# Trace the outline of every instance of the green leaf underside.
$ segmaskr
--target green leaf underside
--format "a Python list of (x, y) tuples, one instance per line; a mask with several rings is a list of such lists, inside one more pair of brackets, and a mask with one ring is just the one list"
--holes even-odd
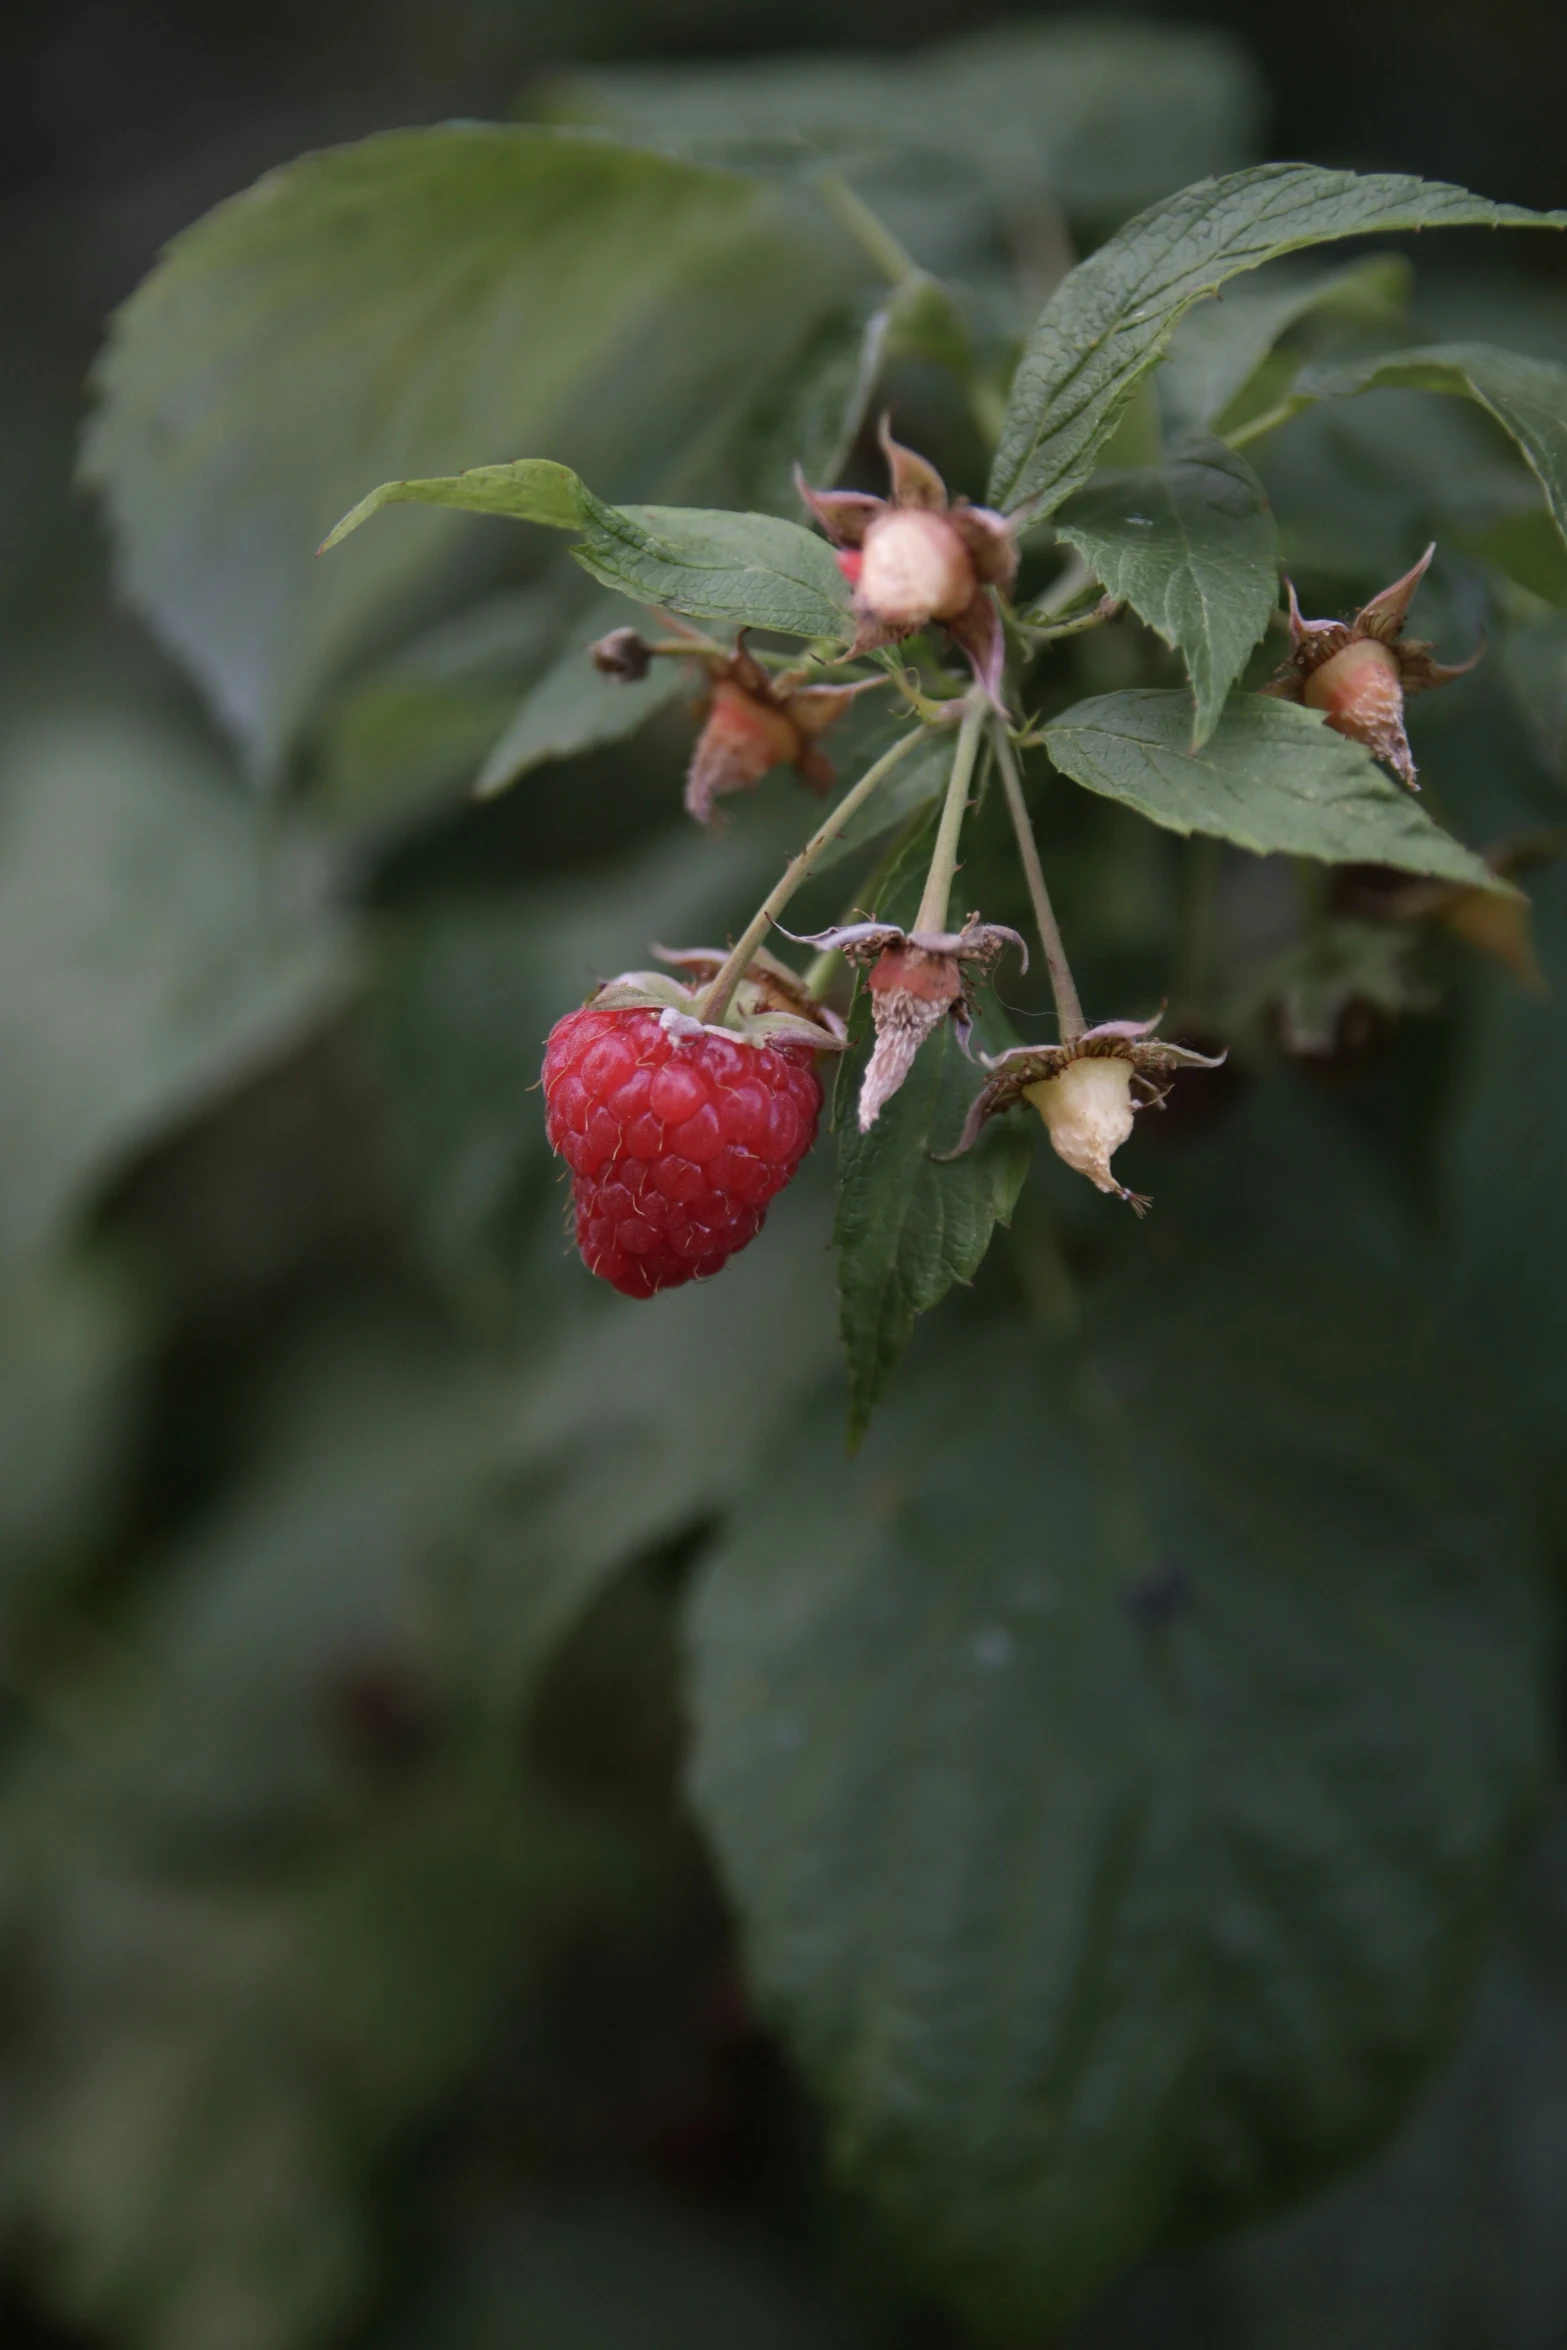
[(567, 642), (524, 693), (509, 724), (485, 757), (475, 787), (481, 798), (497, 794), (545, 762), (572, 757), (599, 746), (624, 739), (693, 683), (688, 665), (672, 659), (655, 660), (644, 678), (629, 682), (600, 674), (590, 656), (589, 645), (618, 626), (634, 625), (640, 616), (616, 597), (586, 610)]
[(599, 501), (569, 469), (547, 461), (521, 460), (452, 477), (382, 484), (341, 520), (323, 546), (326, 553), (387, 504), (412, 501), (513, 518), (586, 534), (570, 551), (600, 584), (694, 617), (815, 638), (840, 638), (850, 631), (850, 593), (825, 539), (793, 522), (769, 515), (661, 507), (614, 508)]
[(1077, 22), (1005, 26), (915, 53), (836, 53), (773, 58), (764, 77), (744, 63), (616, 68), (569, 79), (562, 95), (638, 135), (720, 155), (768, 142), (793, 155), (812, 148), (951, 159), (978, 173), (1000, 196), (1037, 198), (1042, 188), (1085, 208), (1113, 210), (1246, 154), (1262, 100), (1252, 67), (1234, 47), (1204, 29)]
[(1478, 198), (1459, 188), (1400, 175), (1363, 175), (1285, 162), (1199, 183), (1146, 212), (1071, 272), (1035, 322), (1014, 379), (990, 481), (989, 502), (1008, 510), (1026, 501), (1047, 514), (1087, 478), (1128, 394), (1162, 355), (1177, 321), (1191, 304), (1240, 274), (1301, 248), (1356, 235), (1461, 226), (1567, 227), (1567, 213), (1539, 213)]
[(1262, 486), (1246, 461), (1217, 441), (1202, 441), (1180, 452), (1164, 465), (1096, 477), (1055, 516), (1057, 534), (1080, 553), (1110, 595), (1130, 606), (1187, 661), (1195, 703), (1194, 748), (1209, 739), (1228, 693), (1267, 626), (1277, 601), (1278, 536)]
[[(851, 1050), (841, 1067), (836, 1100), (839, 1128), (839, 1195), (835, 1221), (841, 1333), (849, 1368), (851, 1445), (862, 1438), (908, 1344), (916, 1318), (936, 1306), (954, 1284), (973, 1280), (998, 1226), (1009, 1222), (1031, 1158), (1032, 1134), (1018, 1121), (996, 1120), (964, 1158), (940, 1164), (930, 1154), (954, 1145), (983, 1074), (962, 1054), (954, 1024), (947, 1019), (919, 1049), (909, 1075), (865, 1135), (858, 1131), (855, 1106), (873, 1039), (868, 990), (861, 984), (850, 1016)], [(878, 896), (877, 913), (885, 920), (912, 923), (928, 856), (928, 827), (904, 849)], [(981, 1044), (997, 1051), (1014, 1040), (992, 1002), (977, 1005), (976, 1032)]]
[(1195, 304), (1179, 321), (1158, 377), (1162, 401), (1189, 428), (1216, 427), (1284, 335), (1309, 320), (1381, 326), (1402, 315), (1407, 306), (1412, 270), (1403, 256), (1382, 253), (1340, 268), (1263, 278), (1253, 285), (1232, 285), (1222, 297)]
[(7, 743), (0, 801), (0, 1084), (6, 1143), (0, 1158), (0, 1259), (29, 1256), (51, 1243), (120, 1162), (289, 1047), (340, 1006), (352, 983), (354, 957), (338, 917), (291, 904), (291, 842), (259, 840), (255, 809), (236, 796), (232, 779), (171, 730), (84, 715), (40, 724)]
[(1454, 344), (1392, 354), (1353, 368), (1313, 370), (1300, 380), (1294, 396), (1300, 404), (1383, 388), (1415, 389), (1471, 398), (1489, 413), (1516, 444), (1539, 481), (1557, 528), (1567, 540), (1567, 366), (1481, 344)]
[(1483, 860), (1435, 824), (1409, 792), (1386, 776), (1360, 746), (1336, 734), (1313, 712), (1266, 696), (1246, 695), (1231, 701), (1213, 735), (1198, 753), (1190, 752), (1190, 705), (1184, 693), (1139, 688), (1081, 702), (1044, 728), (1044, 742), (1054, 765), (1084, 787), (1122, 802), (1168, 830), (1212, 834), (1258, 854), (1284, 853), (1334, 862), (1373, 862), (1480, 887), (1502, 888)]
[(1485, 1918), (1545, 1767), (1548, 1735), (1533, 1653), (1540, 1595), (1506, 1480), (1451, 1365), (1432, 1363), (1401, 1302), (1385, 1313), (1270, 1283), (1237, 1300), (1232, 1270), (1101, 1349), (1111, 1388), (1014, 1333), (944, 1358), (890, 1404), (859, 1463), (828, 1469), (822, 1430), (741, 1513), (695, 1595), (695, 1790), (745, 1924), (753, 1980), (829, 2108), (840, 2165), (877, 2200), (915, 2262), (988, 2332), (1033, 2340), (1173, 2224), (1235, 2215), (1308, 2186), (1392, 2125), (1447, 2040), (1481, 1951)]
[[(434, 514), (366, 541), (346, 558), (313, 567), (310, 550), (368, 484), (475, 466), (531, 442), (646, 496), (674, 449), (764, 382), (816, 313), (840, 298), (840, 281), (785, 223), (779, 199), (760, 183), (565, 130), (467, 123), (389, 133), (298, 159), (210, 213), (181, 236), (116, 319), (100, 370), (85, 470), (107, 496), (124, 586), (190, 668), (263, 774), (274, 769), (341, 659), (395, 612), (449, 546), (450, 523)], [(628, 378), (640, 387), (633, 409), (618, 406), (611, 387)]]

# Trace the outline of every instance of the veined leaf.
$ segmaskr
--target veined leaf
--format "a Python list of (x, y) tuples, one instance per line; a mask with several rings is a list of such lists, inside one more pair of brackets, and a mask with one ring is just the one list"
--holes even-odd
[(1248, 694), (1232, 702), (1202, 750), (1190, 752), (1190, 705), (1181, 693), (1141, 688), (1080, 702), (1044, 729), (1044, 743), (1057, 768), (1087, 788), (1123, 802), (1168, 830), (1213, 834), (1259, 854), (1284, 853), (1335, 862), (1372, 862), (1489, 888), (1504, 888), (1479, 857), (1437, 826), (1410, 793), (1387, 777), (1360, 746), (1333, 732), (1316, 713), (1278, 700)]
[(839, 2163), (891, 2220), (913, 2261), (990, 2335), (1033, 2341), (1177, 2219), (1201, 2224), (1301, 2192), (1390, 2129), (1447, 2046), (1549, 1760), (1537, 1563), (1507, 1462), (1464, 1368), (1435, 1353), (1408, 1300), (1370, 1301), (1268, 1277), (1238, 1290), (1233, 1261), (1103, 1329), (1078, 1369), (1022, 1333), (991, 1329), (894, 1398), (857, 1463), (830, 1466), (820, 1425), (741, 1511), (695, 1594), (695, 1790), (741, 1914), (755, 1987), (830, 2110)]
[(1558, 529), (1567, 539), (1567, 366), (1481, 344), (1454, 344), (1392, 354), (1353, 368), (1313, 370), (1299, 382), (1293, 397), (1302, 407), (1312, 399), (1336, 397), (1381, 388), (1408, 388), (1469, 397), (1483, 407), (1514, 440), (1539, 481)]
[(327, 553), (387, 504), (410, 501), (499, 515), (585, 533), (570, 551), (598, 581), (640, 600), (737, 626), (765, 628), (807, 637), (839, 638), (849, 633), (850, 591), (825, 540), (796, 523), (768, 515), (660, 507), (612, 508), (596, 498), (570, 469), (550, 462), (526, 459), (452, 476), (381, 484), (341, 519), (322, 546)]
[[(434, 515), (366, 542), (340, 561), (312, 568), (311, 549), (368, 482), (483, 464), (530, 443), (610, 476), (629, 495), (654, 493), (672, 457), (763, 383), (819, 311), (842, 299), (842, 275), (785, 223), (781, 199), (762, 184), (559, 129), (457, 124), (391, 133), (299, 159), (218, 208), (183, 234), (116, 319), (100, 371), (85, 470), (107, 495), (123, 584), (195, 675), (260, 772), (272, 771), (341, 659), (395, 612), (450, 546), (450, 521)], [(635, 400), (609, 395), (632, 381)]]
[(1043, 310), (1028, 339), (1016, 373), (991, 477), (990, 502), (1009, 510), (1027, 501), (1047, 514), (1087, 478), (1127, 395), (1162, 355), (1178, 319), (1195, 302), (1236, 276), (1297, 249), (1355, 235), (1448, 226), (1567, 227), (1567, 212), (1541, 213), (1490, 202), (1453, 186), (1397, 175), (1362, 175), (1285, 162), (1199, 183), (1140, 216), (1072, 272)]
[(1217, 441), (1203, 441), (1184, 449), (1163, 465), (1097, 476), (1055, 516), (1058, 535), (1078, 550), (1110, 595), (1130, 606), (1186, 660), (1195, 699), (1194, 749), (1211, 736), (1230, 690), (1278, 604), (1278, 536), (1262, 486), (1246, 461)]

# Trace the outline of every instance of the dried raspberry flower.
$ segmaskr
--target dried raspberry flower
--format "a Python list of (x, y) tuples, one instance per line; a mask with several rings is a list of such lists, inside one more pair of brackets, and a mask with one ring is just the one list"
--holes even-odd
[(1435, 555), (1434, 541), (1413, 568), (1363, 607), (1351, 622), (1303, 619), (1292, 583), (1288, 591), (1292, 655), (1262, 691), (1324, 712), (1328, 726), (1365, 746), (1411, 789), (1418, 789), (1417, 775), (1404, 724), (1404, 698), (1450, 682), (1473, 669), (1483, 654), (1483, 644), (1467, 662), (1450, 666), (1434, 661), (1429, 643), (1403, 639), (1402, 632), (1412, 599)]
[[(587, 1269), (637, 1299), (715, 1273), (760, 1231), (768, 1202), (789, 1183), (815, 1137), (823, 1093), (813, 1065), (817, 1052), (842, 1050), (842, 1025), (810, 1005), (797, 979), (769, 956), (754, 961), (721, 1028), (695, 1016), (703, 988), (660, 972), (629, 973), (601, 988), (586, 1006), (557, 1022), (548, 1040), (543, 1071), (548, 1139), (572, 1170), (576, 1239)], [(672, 959), (704, 976), (724, 957), (701, 949)]]
[(1162, 1102), (1168, 1090), (1167, 1080), (1182, 1067), (1218, 1068), (1226, 1056), (1212, 1057), (1151, 1037), (1158, 1018), (1147, 1022), (1113, 1021), (1085, 1031), (1072, 1042), (1049, 1046), (1021, 1046), (995, 1057), (979, 1056), (994, 1074), (972, 1104), (961, 1138), (948, 1159), (972, 1149), (987, 1119), (1023, 1098), (1040, 1112), (1056, 1154), (1103, 1192), (1123, 1199), (1141, 1216), (1151, 1203), (1118, 1183), (1109, 1162), (1131, 1133), (1137, 1110)]
[(985, 924), (973, 913), (959, 932), (906, 932), (892, 925), (868, 921), (827, 930), (801, 941), (824, 949), (838, 949), (851, 964), (869, 968), (868, 983), (876, 1041), (864, 1078), (858, 1108), (859, 1130), (867, 1132), (886, 1103), (905, 1081), (918, 1050), (946, 1016), (956, 1020), (966, 1039), (971, 1022), (973, 978), (987, 976), (1009, 944), (1017, 947), (1026, 971), (1028, 951), (1018, 932), (1001, 925)]
[(879, 678), (845, 686), (807, 686), (802, 672), (792, 671), (775, 678), (746, 650), (743, 631), (733, 657), (703, 659), (712, 685), (705, 718), (688, 771), (684, 804), (699, 823), (711, 824), (717, 798), (752, 788), (775, 767), (789, 765), (816, 792), (825, 792), (834, 781), (834, 769), (817, 745), (818, 738), (839, 719), (857, 693), (885, 681)]
[(999, 613), (988, 589), (1009, 590), (1016, 575), (1018, 554), (1005, 517), (961, 499), (951, 504), (941, 477), (925, 459), (894, 441), (883, 416), (879, 436), (892, 479), (889, 499), (853, 492), (817, 492), (795, 471), (799, 493), (840, 553), (840, 567), (854, 589), (855, 655), (887, 645), (938, 623), (963, 647), (981, 684), (998, 708), (1005, 646)]

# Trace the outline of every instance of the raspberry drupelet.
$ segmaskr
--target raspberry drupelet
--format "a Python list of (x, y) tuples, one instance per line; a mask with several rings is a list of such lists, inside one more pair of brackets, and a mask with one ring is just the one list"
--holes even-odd
[(761, 1229), (768, 1202), (788, 1184), (814, 1140), (823, 1096), (808, 1047), (798, 1042), (755, 1043), (664, 1017), (653, 1007), (601, 1008), (590, 1005), (559, 1020), (549, 1038), (543, 1072), (548, 1140), (572, 1170), (577, 1243), (587, 1269), (629, 1297), (641, 1298), (717, 1271)]

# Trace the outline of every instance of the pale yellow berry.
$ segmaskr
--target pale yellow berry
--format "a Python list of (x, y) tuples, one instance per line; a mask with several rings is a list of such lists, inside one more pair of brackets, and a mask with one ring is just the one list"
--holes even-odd
[(1092, 1056), (1072, 1061), (1058, 1074), (1024, 1088), (1024, 1097), (1039, 1110), (1057, 1155), (1105, 1192), (1120, 1195), (1123, 1188), (1111, 1173), (1110, 1159), (1132, 1131), (1136, 1112), (1130, 1091), (1134, 1072), (1132, 1061), (1116, 1056)]
[(944, 515), (917, 509), (895, 509), (877, 518), (866, 534), (857, 586), (857, 606), (888, 626), (913, 631), (932, 621), (951, 621), (965, 611), (974, 598), (977, 582), (972, 560), (961, 537)]

